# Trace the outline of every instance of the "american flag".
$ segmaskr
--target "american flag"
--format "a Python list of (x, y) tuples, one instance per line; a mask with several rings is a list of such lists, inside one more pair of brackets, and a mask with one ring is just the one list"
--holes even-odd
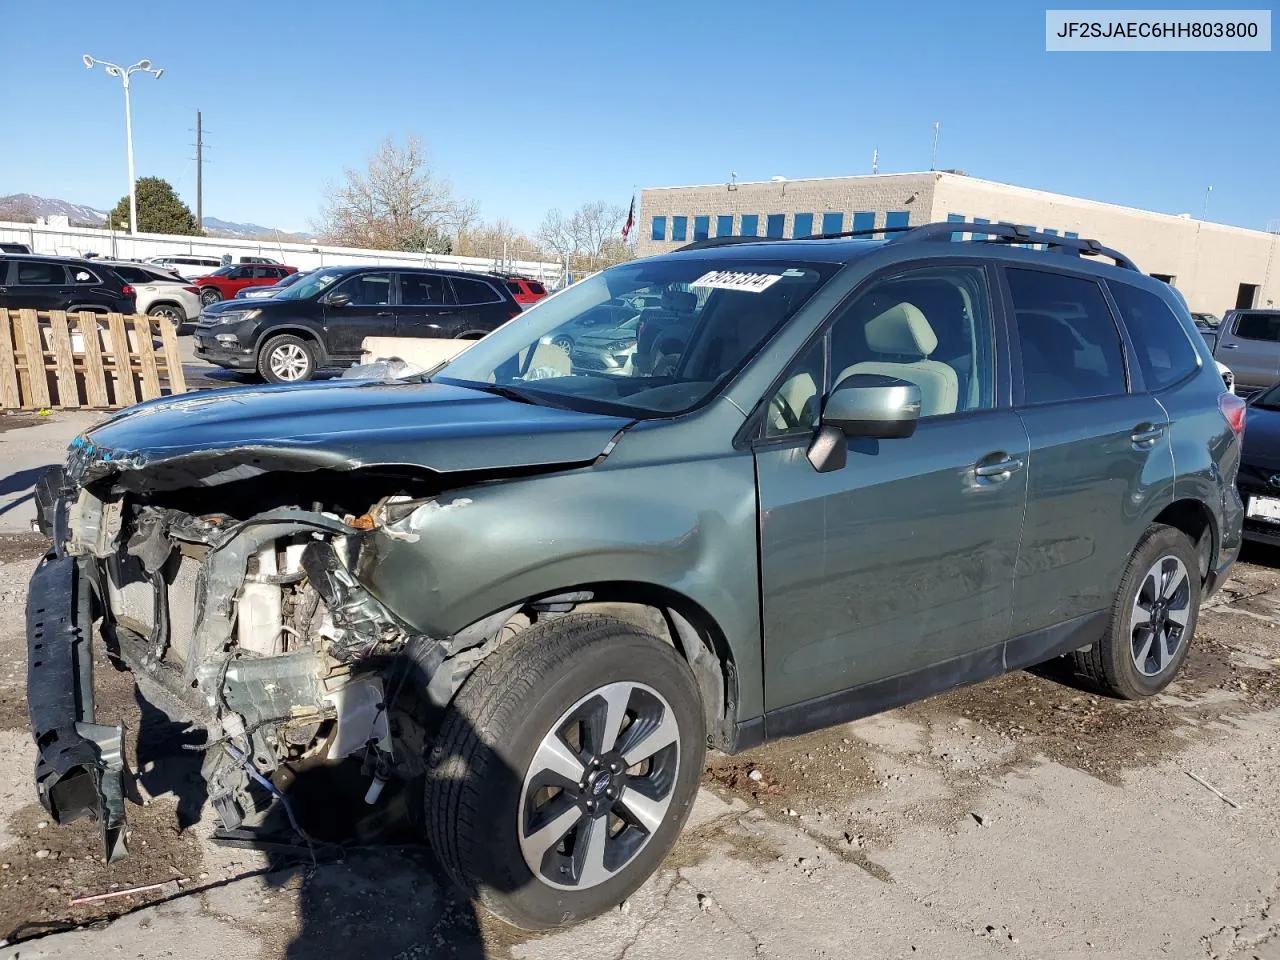
[(634, 224), (635, 200), (633, 195), (627, 217), (621, 232), (622, 240), (626, 241)]

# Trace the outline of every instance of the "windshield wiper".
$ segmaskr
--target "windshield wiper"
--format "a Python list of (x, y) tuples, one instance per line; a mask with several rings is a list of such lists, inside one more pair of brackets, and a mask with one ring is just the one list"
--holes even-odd
[(529, 393), (508, 385), (461, 381), (458, 383), (465, 388), (497, 395), (513, 401), (534, 405), (541, 405), (556, 406), (549, 402), (540, 397), (536, 399)]

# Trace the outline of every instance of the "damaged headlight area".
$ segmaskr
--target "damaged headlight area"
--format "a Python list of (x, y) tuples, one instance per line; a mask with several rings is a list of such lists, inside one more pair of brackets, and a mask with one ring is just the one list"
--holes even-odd
[[(202, 770), (213, 807), (225, 831), (257, 827), (282, 800), (296, 829), (284, 792), (300, 771), (353, 758), (367, 781), (365, 800), (374, 804), (389, 780), (412, 780), (424, 771), (424, 714), (446, 703), (458, 685), (453, 673), (466, 657), (443, 669), (458, 650), (483, 646), (486, 634), (437, 640), (417, 634), (368, 591), (356, 575), (364, 539), (432, 500), (389, 494), (358, 517), (315, 503), (312, 509), (283, 506), (241, 519), (222, 513), (200, 513), (118, 491), (99, 494), (77, 487), (56, 507), (65, 517), (66, 540), (57, 548), (63, 562), (73, 563), (94, 594), (94, 604), (82, 603), (75, 636), (87, 636), (97, 616), (108, 648), (136, 673), (143, 695), (208, 730)], [(36, 773), (47, 805), (60, 822), (90, 814), (112, 828), (110, 857), (123, 854), (123, 808), (119, 800), (120, 764), (107, 771), (99, 742), (73, 749), (77, 730), (94, 732), (91, 697), (68, 689), (62, 699), (88, 708), (33, 723), (38, 743), (58, 740), (49, 730), (69, 730)], [(55, 801), (71, 792), (56, 783), (76, 783), (77, 809), (55, 809)]]

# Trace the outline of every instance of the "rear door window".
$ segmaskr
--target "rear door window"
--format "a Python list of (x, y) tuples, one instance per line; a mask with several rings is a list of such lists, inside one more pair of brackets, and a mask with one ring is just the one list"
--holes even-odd
[(502, 298), (489, 284), (482, 281), (465, 278), (453, 277), (451, 281), (459, 305), (479, 305), (500, 302)]
[(1171, 385), (1194, 373), (1199, 367), (1199, 357), (1176, 316), (1163, 299), (1151, 292), (1122, 282), (1109, 281), (1109, 285), (1133, 344), (1138, 366), (1148, 389), (1154, 391)]
[(1251, 340), (1274, 342), (1280, 342), (1280, 314), (1245, 313), (1239, 316), (1236, 322), (1234, 333), (1239, 337)]
[(73, 283), (84, 285), (88, 285), (97, 284), (101, 282), (97, 276), (91, 271), (82, 267), (69, 267), (68, 271)]
[(18, 285), (61, 285), (67, 283), (66, 271), (61, 264), (35, 261), (17, 261), (16, 277), (12, 282)]
[(451, 303), (447, 285), (443, 276), (427, 274), (400, 274), (401, 304), (408, 306), (442, 306)]
[(1005, 270), (1014, 309), (1014, 323), (1020, 344), (1024, 404), (1039, 404), (1120, 395), (1128, 392), (1122, 341), (1098, 281), (1037, 270), (1011, 268)]

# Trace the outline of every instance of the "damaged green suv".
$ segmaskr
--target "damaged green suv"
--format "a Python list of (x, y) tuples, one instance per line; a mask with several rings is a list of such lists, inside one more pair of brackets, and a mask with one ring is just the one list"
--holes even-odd
[(283, 809), (299, 834), (308, 798), (292, 787), (312, 770), (350, 769), (370, 806), (405, 801), (450, 875), (500, 917), (527, 929), (575, 923), (625, 899), (660, 864), (690, 812), (708, 748), (729, 752), (871, 713), (1065, 654), (1093, 684), (1120, 697), (1150, 696), (1171, 682), (1189, 652), (1201, 598), (1219, 586), (1240, 548), (1242, 511), (1235, 485), (1243, 416), (1175, 292), (1096, 243), (983, 224), (984, 242), (951, 242), (967, 225), (947, 222), (891, 234), (891, 239), (717, 240), (611, 268), (548, 298), (430, 374), (200, 393), (137, 405), (82, 435), (38, 491), (41, 521), (54, 543), (32, 579), (28, 612), (29, 698), (40, 798), (57, 821), (96, 817), (110, 858), (126, 852), (123, 730), (93, 710), (93, 634), (134, 673), (141, 696), (207, 730), (202, 774), (223, 832), (262, 837)]

